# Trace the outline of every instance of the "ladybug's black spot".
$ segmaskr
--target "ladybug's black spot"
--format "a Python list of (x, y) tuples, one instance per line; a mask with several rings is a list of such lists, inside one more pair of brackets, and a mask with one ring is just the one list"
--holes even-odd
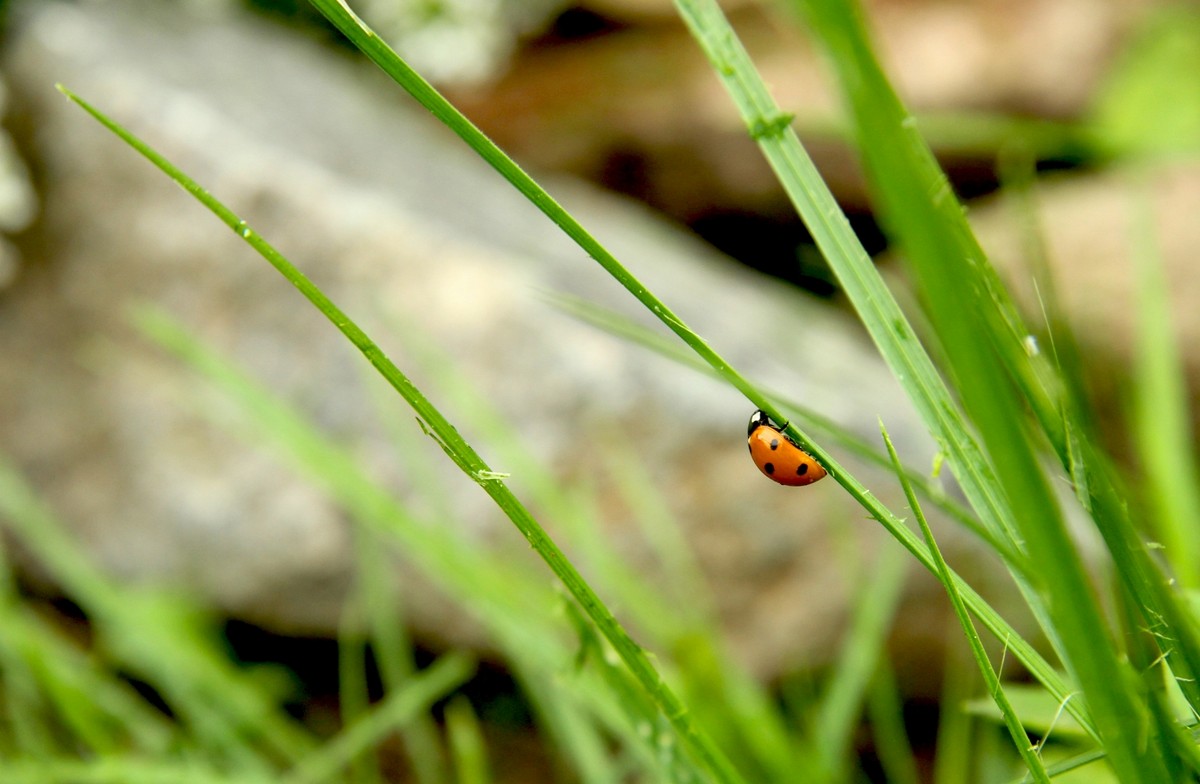
[(806, 474), (808, 470), (808, 466), (805, 462), (799, 465), (796, 471), (797, 476), (802, 476)]
[(769, 444), (770, 449), (774, 451), (778, 448), (779, 444), (779, 440), (776, 438), (772, 438)]
[(767, 475), (773, 475), (775, 469), (773, 463), (768, 462), (763, 465), (763, 469)]

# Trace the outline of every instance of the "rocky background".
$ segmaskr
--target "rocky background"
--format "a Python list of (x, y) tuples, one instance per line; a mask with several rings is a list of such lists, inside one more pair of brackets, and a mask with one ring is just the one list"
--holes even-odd
[[(380, 422), (388, 414), (418, 432), (397, 400), (387, 414), (359, 355), (239, 240), (53, 89), (61, 81), (141, 135), (238, 211), (371, 330), (406, 370), (407, 340), (444, 354), (566, 483), (602, 475), (601, 446), (618, 442), (642, 464), (681, 521), (710, 581), (734, 652), (763, 678), (827, 661), (845, 624), (850, 599), (842, 562), (828, 555), (848, 537), (867, 558), (883, 537), (832, 481), (792, 492), (764, 481), (745, 456), (748, 403), (715, 382), (571, 318), (547, 302), (543, 292), (572, 294), (650, 324), (620, 288), (490, 170), (369, 66), (312, 31), (230, 3), (15, 2), (0, 63), (9, 92), (0, 225), (7, 237), (0, 272), (0, 444), (106, 568), (129, 580), (167, 581), (200, 595), (227, 615), (282, 634), (333, 635), (354, 557), (342, 512), (265, 451), (186, 406), (188, 375), (129, 326), (128, 306), (148, 302), (168, 311), (350, 446), (406, 498), (426, 493)], [(534, 173), (632, 270), (738, 367), (874, 442), (880, 416), (913, 466), (930, 466), (934, 448), (825, 274), (718, 84), (664, 0), (597, 0), (572, 5), (548, 2), (474, 49), (444, 30), (410, 45), (428, 55), (453, 55), (429, 71), (471, 118)], [(1114, 67), (1154, 22), (1145, 4), (1100, 0), (880, 2), (869, 7), (886, 60), (913, 109), (932, 116), (931, 134), (966, 195), (995, 188), (995, 156), (1019, 138), (1051, 169), (1128, 151), (1047, 121), (1091, 119), (1104, 126), (1102, 96)], [(1037, 192), (1042, 231), (1067, 306), (1101, 375), (1119, 379), (1131, 357), (1130, 192), (1152, 192), (1189, 378), (1200, 383), (1200, 284), (1192, 270), (1199, 241), (1200, 169), (1175, 157), (1142, 166), (1136, 183), (1121, 169), (1061, 172)], [(874, 251), (883, 250), (852, 155), (835, 132), (836, 101), (819, 59), (788, 16), (743, 1), (728, 4), (740, 31)], [(506, 557), (531, 558), (517, 533), (432, 445), (413, 438), (454, 507), (446, 520)], [(928, 659), (940, 646), (942, 605), (935, 586), (915, 576), (894, 636), (901, 678), (914, 694), (937, 687)], [(415, 634), (424, 645), (488, 645), (411, 564), (397, 563)], [(1020, 290), (1028, 290), (1022, 236), (1010, 210), (982, 201), (972, 209), (986, 245)], [(632, 563), (651, 563), (624, 510), (612, 508), (605, 525)], [(994, 575), (966, 537), (945, 533), (956, 563), (986, 588)], [(1027, 119), (972, 135), (945, 114), (968, 111)], [(899, 509), (895, 480), (847, 459), (853, 470)], [(808, 292), (747, 268), (747, 264), (809, 286)]]

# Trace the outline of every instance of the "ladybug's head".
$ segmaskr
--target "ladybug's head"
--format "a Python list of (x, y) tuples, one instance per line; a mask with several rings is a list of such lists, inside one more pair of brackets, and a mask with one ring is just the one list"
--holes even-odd
[(781, 432), (785, 426), (781, 426), (761, 410), (756, 410), (752, 415), (749, 421), (747, 435), (752, 434), (758, 427), (766, 426)]

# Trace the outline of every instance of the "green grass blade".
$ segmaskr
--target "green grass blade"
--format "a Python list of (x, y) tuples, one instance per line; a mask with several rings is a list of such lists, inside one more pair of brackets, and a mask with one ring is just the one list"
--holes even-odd
[[(357, 555), (356, 601), (365, 619), (370, 645), (384, 687), (389, 693), (400, 688), (417, 673), (413, 645), (403, 621), (405, 616), (393, 577), (394, 562), (389, 560), (390, 552), (384, 539), (378, 532), (365, 527), (358, 527), (354, 533)], [(440, 784), (447, 779), (437, 725), (431, 715), (415, 716), (400, 732), (407, 758), (411, 766), (416, 784)]]
[(908, 738), (899, 691), (889, 662), (881, 660), (867, 694), (867, 710), (878, 758), (889, 784), (920, 784), (922, 780), (918, 767), (918, 763)]
[(981, 757), (975, 746), (973, 735), (974, 725), (973, 717), (964, 709), (964, 704), (977, 683), (976, 670), (968, 664), (968, 653), (962, 649), (948, 648), (944, 658), (943, 675), (939, 701), (939, 716), (935, 748), (936, 752), (931, 778), (932, 784), (970, 784), (974, 779), (972, 771), (974, 761)]
[[(1165, 747), (1127, 664), (1117, 656), (1087, 576), (1035, 454), (1037, 437), (1022, 427), (1027, 403), (1038, 413), (1046, 435), (1055, 443), (1063, 443), (1057, 388), (1038, 388), (1044, 376), (1020, 344), (1024, 334), (1010, 301), (984, 257), (929, 150), (920, 139), (870, 51), (861, 20), (847, 3), (807, 0), (802, 5), (832, 53), (854, 115), (866, 168), (879, 196), (885, 224), (900, 241), (916, 277), (965, 404), (996, 467), (996, 475), (1030, 551), (1061, 651), (1084, 691), (1117, 773), (1130, 781), (1165, 781)], [(1179, 623), (1180, 617), (1161, 580), (1156, 580), (1144, 547), (1116, 517), (1105, 513), (1096, 518), (1125, 584), (1136, 594), (1147, 619)], [(1174, 635), (1190, 633), (1180, 625)], [(1184, 656), (1196, 654), (1185, 645)]]
[(385, 736), (429, 710), (433, 703), (463, 683), (474, 673), (475, 664), (467, 655), (452, 653), (446, 655), (416, 676), (408, 683), (365, 712), (331, 740), (299, 762), (283, 780), (284, 784), (315, 784), (334, 780), (336, 774), (362, 753), (377, 745)]
[(456, 784), (489, 784), (491, 777), (489, 772), (485, 740), (479, 720), (469, 702), (464, 697), (455, 697), (447, 706), (445, 712), (446, 729), (454, 767)]
[[(353, 595), (347, 602), (341, 613), (337, 637), (338, 649), (338, 687), (337, 691), (340, 720), (345, 727), (359, 725), (370, 710), (367, 679), (367, 642), (359, 607), (354, 605)], [(348, 758), (336, 766), (348, 768), (348, 779), (355, 784), (381, 784), (381, 780), (377, 756), (372, 743), (365, 743), (358, 746)], [(334, 770), (328, 770), (321, 778), (327, 778)], [(328, 745), (322, 747), (321, 752), (327, 749)]]
[[(503, 510), (525, 522), (527, 514), (507, 491), (503, 482), (463, 443), (444, 420), (348, 319), (302, 278), (290, 275), (288, 279), (319, 305), (399, 391), (407, 397), (452, 458), (496, 500)], [(589, 250), (601, 263), (723, 377), (769, 413), (776, 413), (771, 403), (718, 356), (592, 240), (568, 216), (559, 223)], [(676, 727), (690, 727), (690, 721), (675, 698), (666, 691), (640, 650), (624, 637), (625, 644), (614, 645), (619, 655), (633, 664), (635, 677), (666, 707), (665, 714)], [(862, 486), (825, 455), (831, 474), (900, 538), (931, 568), (924, 546)], [(1014, 652), (1056, 693), (1065, 692), (1065, 685), (1035, 651), (1022, 641), (1014, 643)], [(225, 207), (215, 205), (214, 212), (249, 243), (267, 255), (269, 261), (282, 267), (287, 263)], [(988, 626), (1005, 638), (1015, 637), (1010, 627), (969, 588), (966, 597)], [(707, 741), (684, 730), (684, 740), (701, 746), (700, 755), (714, 764), (720, 777), (730, 779), (732, 772)], [(377, 40), (354, 25), (355, 34), (366, 39), (376, 56), (393, 65), (400, 61)], [(553, 217), (560, 217), (561, 209), (551, 203), (540, 189), (533, 191), (526, 187), (522, 190)], [(181, 184), (200, 200), (210, 205), (215, 202), (200, 187), (183, 177)], [(521, 530), (536, 546), (544, 544), (543, 534), (527, 527)], [(595, 597), (581, 582), (567, 584), (573, 594)], [(141, 145), (138, 149), (169, 171), (174, 168)], [(602, 605), (583, 603), (589, 615), (604, 617)], [(561, 576), (577, 577), (552, 558), (551, 567)], [(811, 444), (811, 440), (793, 426), (787, 431), (804, 444)], [(508, 174), (520, 182), (523, 175), (510, 161)], [(108, 121), (108, 127), (128, 139), (128, 134)], [(345, 9), (339, 5), (333, 11), (344, 15)], [(603, 626), (606, 637), (613, 629)]]
[[(1075, 755), (1070, 758), (1046, 767), (1047, 775), (1055, 777), (1078, 770), (1088, 765), (1105, 760), (1105, 755), (1102, 750), (1094, 749)], [(1012, 780), (1011, 784), (1028, 784), (1031, 780), (1027, 774), (1018, 779)]]
[(851, 757), (853, 735), (863, 711), (864, 700), (879, 664), (889, 630), (902, 593), (908, 560), (901, 558), (903, 552), (885, 544), (879, 548), (868, 574), (859, 584), (852, 625), (844, 639), (839, 657), (833, 668), (829, 688), (814, 719), (813, 742), (831, 781), (846, 779), (846, 761)]
[[(572, 595), (660, 709), (697, 761), (721, 782), (741, 782), (741, 778), (722, 752), (693, 721), (690, 713), (659, 674), (644, 650), (634, 642), (594, 591), (503, 481), (504, 475), (493, 470), (461, 436), (453, 426), (350, 317), (336, 305), (280, 253), (233, 212), (157, 152), (82, 99), (60, 86), (62, 93), (179, 184), (269, 262), (287, 280), (353, 344), (418, 415), (419, 420), (451, 460), (492, 498)], [(637, 283), (644, 296), (651, 296)]]
[(1148, 532), (1156, 534), (1165, 547), (1165, 555), (1183, 587), (1194, 590), (1200, 588), (1200, 491), (1188, 401), (1187, 386), (1179, 359), (1180, 355), (1172, 324), (1169, 297), (1159, 255), (1154, 247), (1154, 238), (1146, 198), (1139, 201), (1136, 244), (1140, 251), (1137, 261), (1139, 336), (1135, 358), (1135, 433), (1148, 484), (1145, 501), (1154, 512), (1155, 523)]
[[(1081, 352), (1056, 292), (1057, 287), (1049, 270), (1044, 246), (1033, 242), (1028, 251), (1050, 332), (1051, 356), (1059, 381), (1046, 381), (1051, 369), (1042, 361), (1031, 371), (1013, 372), (1026, 398), (1034, 402), (1033, 409), (1071, 479), (1077, 500), (1093, 517), (1117, 564), (1117, 571), (1129, 591), (1137, 598), (1143, 626), (1179, 675), (1184, 694), (1195, 710), (1200, 711), (1200, 687), (1194, 674), (1200, 672), (1200, 641), (1194, 620), (1177, 591), (1173, 591), (1157, 560), (1150, 557), (1130, 516), (1126, 495), (1111, 461), (1093, 445), (1099, 443), (1092, 414), (1088, 409)], [(1030, 193), (1032, 174), (1011, 163), (1006, 169), (1005, 180), (1018, 195), (1018, 203), (1028, 235), (1036, 234)], [(1034, 364), (1035, 358), (1022, 358), (1009, 351), (1005, 361)], [(1052, 388), (1059, 395), (1057, 400), (1044, 400)], [(1003, 297), (1004, 293), (998, 286), (988, 293)], [(1184, 493), (1197, 491), (1181, 483)], [(1000, 304), (1001, 309), (1011, 310), (1010, 304)], [(1173, 463), (1167, 471), (1179, 470)]]
[[(605, 670), (617, 670), (640, 698), (638, 710), (621, 712), (615, 695), (596, 688), (589, 672), (580, 678), (562, 677), (573, 668), (574, 655), (563, 635), (558, 609), (564, 606), (572, 619), (583, 612), (523, 559), (515, 562), (479, 547), (441, 517), (418, 517), (372, 477), (345, 448), (314, 428), (292, 405), (258, 386), (159, 310), (141, 310), (137, 322), (147, 335), (180, 357), (235, 406), (214, 405), (208, 396), (181, 401), (199, 403), (200, 413), (250, 443), (274, 447), (302, 476), (322, 488), (348, 512), (351, 521), (375, 534), (476, 617), (504, 653), (506, 664), (526, 687), (545, 733), (587, 781), (609, 781), (613, 778), (590, 773), (606, 766), (613, 736), (621, 738), (653, 770), (653, 753), (636, 727), (658, 723), (662, 716), (616, 655), (601, 657)], [(680, 752), (678, 766), (693, 778), (699, 775), (681, 743), (671, 743)], [(609, 731), (601, 735), (597, 720)]]
[(8, 784), (57, 784), (64, 781), (73, 784), (182, 784), (277, 784), (276, 780), (271, 777), (222, 772), (208, 768), (200, 763), (151, 761), (133, 758), (109, 757), (93, 760), (84, 760), (52, 757), (29, 761), (0, 761), (0, 780)]
[(949, 567), (939, 549), (911, 485), (905, 476), (897, 453), (886, 429), (881, 422), (881, 432), (901, 484), (937, 567), (937, 577), (945, 589), (989, 692), (1000, 711), (1017, 750), (1024, 760), (1034, 780), (1043, 784), (1049, 784), (1049, 778), (1039, 757), (1006, 695), (997, 673), (993, 667), (961, 595), (952, 579)]

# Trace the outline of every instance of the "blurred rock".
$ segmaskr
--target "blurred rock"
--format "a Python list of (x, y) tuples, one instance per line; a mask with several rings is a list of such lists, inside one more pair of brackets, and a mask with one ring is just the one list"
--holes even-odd
[[(170, 311), (357, 450), (407, 499), (438, 491), (453, 502), (456, 524), (484, 546), (532, 559), (522, 538), (395, 405), (445, 486), (430, 489), (409, 478), (375, 414), (362, 358), (271, 269), (184, 193), (53, 90), (59, 80), (140, 134), (238, 211), (368, 327), (406, 369), (412, 364), (390, 326), (407, 323), (438, 346), (563, 478), (598, 476), (602, 461), (587, 445), (625, 439), (673, 506), (711, 581), (735, 651), (761, 675), (827, 659), (846, 623), (848, 586), (843, 553), (870, 552), (881, 540), (878, 529), (832, 480), (799, 492), (773, 486), (756, 472), (743, 445), (750, 406), (730, 389), (577, 322), (544, 303), (540, 291), (569, 292), (649, 322), (630, 297), (508, 185), (370, 67), (249, 18), (221, 21), (192, 18), (177, 4), (40, 2), (25, 5), (4, 51), (4, 68), (19, 98), (17, 120), (43, 190), (44, 216), (21, 240), (30, 264), (0, 297), (0, 442), (106, 568), (129, 579), (169, 580), (208, 598), (227, 613), (281, 630), (332, 634), (349, 581), (352, 555), (342, 513), (263, 450), (177, 404), (189, 376), (131, 332), (122, 315), (128, 302), (150, 301)], [(747, 272), (637, 207), (558, 178), (546, 183), (621, 259), (744, 372), (795, 396), (873, 441), (879, 416), (916, 467), (928, 465), (934, 450), (875, 353), (850, 319), (817, 301)], [(478, 643), (477, 631), (410, 567), (398, 569), (418, 637), (443, 643)], [(938, 628), (939, 590), (916, 580), (903, 619), (918, 637)], [(636, 562), (652, 562), (621, 509), (608, 520), (617, 548)], [(966, 573), (989, 579), (959, 535), (942, 542)], [(895, 480), (846, 461), (900, 511)]]
[(364, 0), (355, 6), (356, 12), (428, 79), (440, 83), (471, 84), (489, 80), (502, 70), (522, 38), (541, 31), (566, 4), (566, 0), (399, 0)]
[[(677, 17), (670, 0), (588, 0), (582, 5), (629, 27), (608, 34), (523, 50), (503, 77), (487, 88), (454, 91), (455, 103), (517, 159), (534, 166), (575, 173), (646, 201), (680, 220), (689, 221), (716, 208), (772, 214), (791, 210), (712, 69)], [(973, 110), (1040, 118), (1073, 118), (1080, 114), (1131, 25), (1150, 3), (1115, 0), (875, 0), (864, 5), (883, 63), (904, 100), (916, 114)], [(854, 158), (836, 132), (841, 105), (827, 66), (800, 24), (775, 2), (721, 3), (782, 108), (796, 115), (796, 126), (842, 204), (866, 208), (868, 197)], [(979, 161), (949, 148), (960, 168), (978, 178)]]
[[(20, 260), (18, 250), (9, 242), (8, 237), (29, 227), (37, 213), (37, 202), (27, 169), (7, 132), (0, 128), (0, 291), (16, 277)], [(8, 86), (0, 79), (0, 118), (6, 117), (8, 104)]]

